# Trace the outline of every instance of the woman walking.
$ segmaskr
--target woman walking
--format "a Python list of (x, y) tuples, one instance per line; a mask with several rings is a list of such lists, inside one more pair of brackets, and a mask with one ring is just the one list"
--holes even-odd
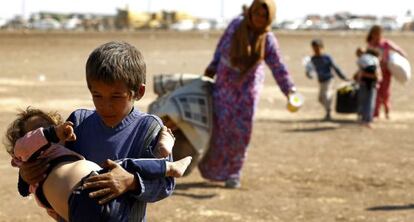
[(212, 77), (216, 76), (212, 94), (213, 100), (214, 124), (210, 148), (199, 165), (200, 172), (204, 178), (216, 181), (225, 181), (226, 187), (233, 188), (240, 187), (241, 170), (246, 157), (247, 150), (252, 131), (253, 118), (264, 81), (264, 62), (268, 65), (281, 90), (286, 96), (295, 91), (294, 85), (286, 68), (282, 62), (277, 39), (271, 31), (271, 27), (275, 14), (275, 3), (271, 0), (254, 0), (246, 13), (234, 19), (229, 25), (222, 36), (218, 44), (212, 61), (205, 71), (205, 75)]

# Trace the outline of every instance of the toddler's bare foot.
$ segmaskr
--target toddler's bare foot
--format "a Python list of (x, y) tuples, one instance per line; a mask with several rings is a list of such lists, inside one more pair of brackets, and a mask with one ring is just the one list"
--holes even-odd
[(181, 177), (183, 176), (185, 171), (190, 164), (192, 159), (191, 155), (177, 161), (171, 162), (167, 162), (166, 167), (166, 176), (171, 177)]
[(174, 146), (175, 138), (171, 130), (168, 128), (164, 126), (163, 126), (159, 133), (159, 139), (157, 144), (155, 148), (155, 156), (158, 158), (164, 158), (171, 154), (173, 146)]

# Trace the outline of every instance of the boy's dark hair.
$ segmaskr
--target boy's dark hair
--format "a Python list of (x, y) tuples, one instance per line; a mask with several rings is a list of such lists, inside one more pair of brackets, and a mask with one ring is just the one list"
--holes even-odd
[(27, 106), (26, 110), (22, 110), (17, 114), (17, 118), (10, 124), (6, 132), (6, 141), (4, 141), (4, 144), (8, 153), (12, 154), (13, 149), (15, 144), (18, 139), (24, 136), (28, 132), (25, 132), (25, 125), (26, 121), (32, 117), (37, 116), (41, 117), (52, 124), (52, 125), (56, 125), (62, 123), (62, 119), (61, 115), (56, 112), (45, 112), (39, 109), (32, 108)]
[(323, 43), (321, 39), (313, 39), (311, 42), (311, 46), (317, 46), (323, 48), (324, 47)]
[(112, 84), (116, 81), (121, 81), (125, 83), (129, 89), (136, 92), (141, 84), (145, 84), (146, 80), (146, 66), (142, 55), (138, 49), (126, 42), (111, 41), (100, 46), (93, 51), (89, 56), (86, 65), (86, 77), (88, 86), (90, 89), (90, 81), (101, 81), (108, 84)]

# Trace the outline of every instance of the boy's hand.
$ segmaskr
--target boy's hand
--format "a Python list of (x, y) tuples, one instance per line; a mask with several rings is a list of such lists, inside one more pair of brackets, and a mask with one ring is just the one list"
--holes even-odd
[(93, 188), (98, 189), (90, 193), (89, 196), (92, 198), (99, 198), (98, 204), (104, 204), (119, 196), (128, 191), (136, 188), (136, 182), (134, 179), (134, 175), (128, 172), (118, 164), (113, 161), (108, 159), (104, 164), (103, 168), (108, 169), (109, 172), (87, 178), (83, 186), (84, 189), (88, 189)]
[(56, 134), (60, 141), (74, 141), (76, 140), (76, 136), (74, 132), (73, 125), (73, 123), (69, 121), (67, 121), (62, 124), (57, 125), (55, 128)]
[(20, 168), (19, 173), (24, 181), (29, 184), (33, 185), (38, 183), (47, 177), (46, 172), (49, 166), (48, 159), (43, 158), (41, 159), (34, 160), (32, 161), (24, 162)]

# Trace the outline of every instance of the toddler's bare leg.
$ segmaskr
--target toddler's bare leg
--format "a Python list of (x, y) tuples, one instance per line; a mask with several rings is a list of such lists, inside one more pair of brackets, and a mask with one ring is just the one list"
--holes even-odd
[(170, 129), (164, 126), (163, 126), (159, 133), (159, 139), (157, 144), (155, 148), (155, 156), (158, 158), (164, 158), (171, 154), (173, 146), (174, 146), (175, 137)]
[(191, 162), (192, 157), (190, 156), (188, 156), (184, 158), (177, 161), (171, 162), (167, 162), (166, 165), (166, 176), (171, 177), (181, 177), (183, 176), (185, 171), (190, 164)]

